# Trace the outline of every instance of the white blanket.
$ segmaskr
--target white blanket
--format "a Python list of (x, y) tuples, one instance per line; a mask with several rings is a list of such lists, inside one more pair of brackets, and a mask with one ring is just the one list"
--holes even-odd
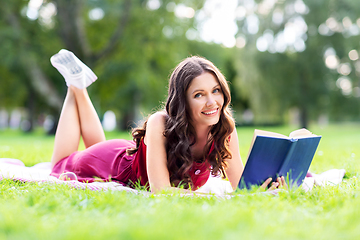
[[(50, 175), (51, 170), (51, 166), (50, 162), (39, 163), (31, 167), (26, 167), (23, 162), (17, 159), (5, 158), (0, 158), (0, 180), (5, 179), (11, 179), (26, 182), (46, 182), (64, 184), (80, 189), (101, 190), (127, 191), (130, 192), (139, 193), (140, 191), (127, 187), (115, 182), (101, 182), (85, 183), (74, 180), (68, 181), (64, 181)], [(307, 177), (304, 180), (302, 187), (305, 191), (310, 191), (315, 186), (335, 185), (341, 183), (345, 173), (345, 169), (333, 169), (320, 174), (315, 174), (309, 173)], [(211, 193), (219, 196), (223, 196), (233, 192), (232, 188), (229, 181), (226, 181), (218, 177), (211, 176), (205, 184), (194, 192), (203, 193)], [(142, 190), (141, 193), (145, 193)]]
[(50, 175), (51, 171), (51, 166), (50, 162), (46, 162), (37, 164), (31, 167), (26, 167), (22, 161), (16, 159), (4, 158), (0, 158), (0, 179), (10, 179), (17, 180), (25, 182), (48, 182), (52, 183), (65, 184), (77, 188), (81, 189), (100, 190), (123, 190), (133, 192), (138, 192), (131, 188), (127, 187), (115, 182), (101, 182), (85, 183), (74, 180), (72, 181), (64, 181)]

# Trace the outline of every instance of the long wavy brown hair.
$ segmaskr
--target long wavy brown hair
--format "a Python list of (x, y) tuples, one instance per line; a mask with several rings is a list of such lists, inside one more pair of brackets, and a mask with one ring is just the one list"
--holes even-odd
[[(192, 187), (192, 183), (189, 172), (195, 160), (192, 156), (190, 147), (196, 143), (196, 139), (195, 130), (190, 123), (190, 116), (186, 99), (186, 92), (190, 85), (193, 79), (206, 72), (213, 74), (219, 83), (224, 97), (224, 103), (220, 113), (220, 117), (219, 122), (211, 127), (208, 140), (204, 152), (202, 161), (207, 160), (211, 167), (211, 174), (225, 176), (226, 163), (225, 159), (233, 157), (228, 147), (229, 137), (234, 129), (234, 122), (229, 105), (231, 101), (230, 91), (226, 80), (218, 68), (213, 65), (209, 60), (200, 57), (194, 56), (185, 59), (175, 68), (170, 78), (168, 92), (168, 96), (165, 107), (167, 115), (164, 134), (166, 138), (167, 166), (169, 171), (171, 184), (175, 186), (183, 185), (186, 188)], [(142, 127), (134, 129), (132, 133), (133, 138), (136, 143), (136, 147), (132, 149), (128, 149), (128, 154), (134, 154), (137, 150), (140, 144), (141, 139), (145, 136), (146, 130), (146, 121)], [(213, 143), (213, 149), (210, 153), (210, 148)]]

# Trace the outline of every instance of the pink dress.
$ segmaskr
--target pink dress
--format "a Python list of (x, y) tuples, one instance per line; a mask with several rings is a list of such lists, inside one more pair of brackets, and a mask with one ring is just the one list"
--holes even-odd
[[(148, 190), (148, 179), (146, 167), (146, 145), (141, 141), (138, 151), (134, 154), (130, 156), (126, 154), (126, 149), (135, 147), (135, 142), (121, 139), (116, 139), (98, 143), (82, 151), (75, 152), (69, 156), (62, 159), (56, 163), (52, 170), (51, 175), (57, 177), (58, 177), (65, 172), (72, 172), (76, 174), (79, 181), (85, 182), (104, 181), (115, 181), (127, 186), (133, 187), (138, 185), (145, 186)], [(206, 183), (210, 175), (209, 166), (207, 161), (204, 163), (194, 163), (193, 167), (190, 170), (190, 176), (193, 182), (195, 190), (197, 189)]]

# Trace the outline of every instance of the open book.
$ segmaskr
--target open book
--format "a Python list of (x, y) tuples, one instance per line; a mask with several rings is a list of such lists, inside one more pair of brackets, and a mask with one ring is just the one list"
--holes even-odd
[(267, 178), (271, 177), (275, 182), (277, 177), (282, 176), (289, 179), (289, 184), (294, 185), (295, 184), (299, 186), (302, 182), (306, 175), (320, 140), (322, 136), (318, 136), (305, 129), (300, 129), (292, 132), (288, 137), (281, 134), (259, 130), (255, 130), (248, 157), (244, 170), (239, 183), (239, 188), (251, 188), (252, 185), (261, 185)]

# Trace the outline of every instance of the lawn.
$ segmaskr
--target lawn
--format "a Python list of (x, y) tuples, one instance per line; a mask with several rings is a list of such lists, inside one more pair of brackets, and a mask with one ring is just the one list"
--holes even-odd
[[(98, 192), (87, 190), (78, 190), (60, 185), (56, 185), (14, 182), (10, 180), (0, 181), (0, 239), (171, 239), (340, 239), (358, 239), (360, 235), (360, 193), (358, 176), (360, 171), (360, 124), (342, 124), (323, 127), (312, 126), (310, 130), (323, 137), (311, 166), (311, 171), (318, 173), (334, 168), (345, 168), (347, 172), (343, 184), (314, 189), (310, 192), (306, 193), (299, 189), (288, 191), (275, 196), (242, 192), (242, 196), (236, 196), (230, 199), (219, 199), (215, 197), (183, 197), (177, 194), (166, 194), (158, 196), (146, 196), (123, 192)], [(53, 137), (44, 135), (39, 131), (29, 135), (20, 132), (6, 131), (0, 133), (0, 156), (21, 159), (28, 167), (39, 162), (49, 161), (52, 149)], [(238, 128), (242, 160), (245, 161), (253, 132), (253, 127)], [(279, 127), (265, 128), (261, 129), (287, 134), (294, 129), (290, 127)], [(107, 138), (129, 138), (128, 133), (108, 133)]]

